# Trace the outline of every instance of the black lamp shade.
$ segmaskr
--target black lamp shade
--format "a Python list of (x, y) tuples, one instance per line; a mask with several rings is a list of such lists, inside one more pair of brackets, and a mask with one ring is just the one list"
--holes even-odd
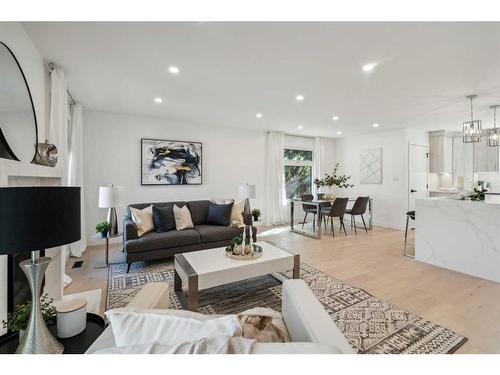
[(75, 242), (81, 239), (80, 204), (80, 187), (6, 187), (0, 189), (0, 254), (14, 254), (46, 249)]

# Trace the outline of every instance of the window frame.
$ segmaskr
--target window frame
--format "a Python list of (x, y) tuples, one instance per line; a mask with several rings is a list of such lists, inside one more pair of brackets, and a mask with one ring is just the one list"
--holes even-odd
[[(315, 157), (313, 148), (303, 147), (298, 147), (294, 146), (286, 147), (286, 145), (283, 149), (283, 188), (285, 196), (285, 200), (288, 204), (293, 198), (288, 198), (286, 195), (286, 183), (285, 168), (288, 166), (305, 166), (311, 168), (311, 175), (310, 194), (313, 194), (314, 172), (314, 161)], [(311, 152), (312, 160), (291, 160), (285, 159), (285, 150), (291, 150), (304, 151)]]

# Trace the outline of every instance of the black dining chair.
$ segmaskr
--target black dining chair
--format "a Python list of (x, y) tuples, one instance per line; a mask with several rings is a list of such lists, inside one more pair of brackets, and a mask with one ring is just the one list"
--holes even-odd
[[(315, 226), (317, 210), (317, 206), (313, 204), (302, 204), (302, 207), (305, 213), (304, 219), (302, 224), (302, 228), (303, 228), (308, 214), (311, 213), (313, 214), (313, 230), (315, 230)], [(304, 201), (312, 201), (315, 197), (311, 194), (302, 194), (301, 196), (301, 200)]]
[(366, 212), (369, 201), (369, 197), (358, 197), (353, 205), (352, 209), (348, 209), (347, 208), (346, 213), (351, 215), (351, 228), (354, 227), (355, 233), (356, 235), (357, 233), (355, 218), (357, 216), (361, 216), (365, 230), (368, 233), (365, 221), (363, 216)]
[(326, 218), (328, 217), (331, 222), (331, 228), (333, 237), (335, 237), (334, 227), (333, 220), (334, 217), (338, 217), (340, 222), (340, 226), (339, 230), (343, 230), (346, 236), (347, 235), (343, 219), (347, 206), (348, 202), (348, 198), (336, 198), (330, 208), (322, 208), (322, 214), (324, 219), (325, 229), (326, 231)]

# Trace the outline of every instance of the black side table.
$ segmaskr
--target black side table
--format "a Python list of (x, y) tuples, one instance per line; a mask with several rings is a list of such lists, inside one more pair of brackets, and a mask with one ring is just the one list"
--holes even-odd
[[(86, 329), (77, 335), (72, 337), (63, 339), (61, 338), (57, 338), (57, 329), (55, 325), (48, 327), (50, 331), (64, 346), (63, 354), (83, 354), (103, 332), (105, 328), (105, 321), (101, 316), (87, 312), (87, 324)], [(0, 354), (14, 354), (19, 342), (18, 334), (14, 334), (0, 343)]]
[(112, 234), (108, 233), (108, 235), (104, 237), (103, 236), (99, 234), (95, 234), (92, 238), (99, 239), (105, 239), (105, 263), (100, 265), (95, 266), (96, 269), (107, 268), (108, 268), (110, 264), (109, 261), (109, 241), (112, 237), (113, 238), (121, 237), (124, 233), (120, 232), (117, 234)]

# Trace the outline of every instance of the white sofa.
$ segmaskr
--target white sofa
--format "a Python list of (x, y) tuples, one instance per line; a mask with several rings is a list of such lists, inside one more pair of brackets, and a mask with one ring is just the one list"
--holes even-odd
[[(255, 343), (252, 348), (252, 354), (351, 354), (356, 353), (336, 326), (324, 308), (303, 280), (287, 280), (283, 282), (282, 295), (282, 315), (290, 335), (292, 342), (286, 343)], [(164, 283), (152, 283), (144, 286), (127, 307), (150, 309), (168, 309), (168, 285)], [(86, 352), (90, 354), (105, 348), (116, 347), (112, 327), (108, 326), (104, 332)], [(173, 315), (185, 316), (201, 320), (212, 319), (214, 315), (205, 315), (183, 310), (168, 310)]]

